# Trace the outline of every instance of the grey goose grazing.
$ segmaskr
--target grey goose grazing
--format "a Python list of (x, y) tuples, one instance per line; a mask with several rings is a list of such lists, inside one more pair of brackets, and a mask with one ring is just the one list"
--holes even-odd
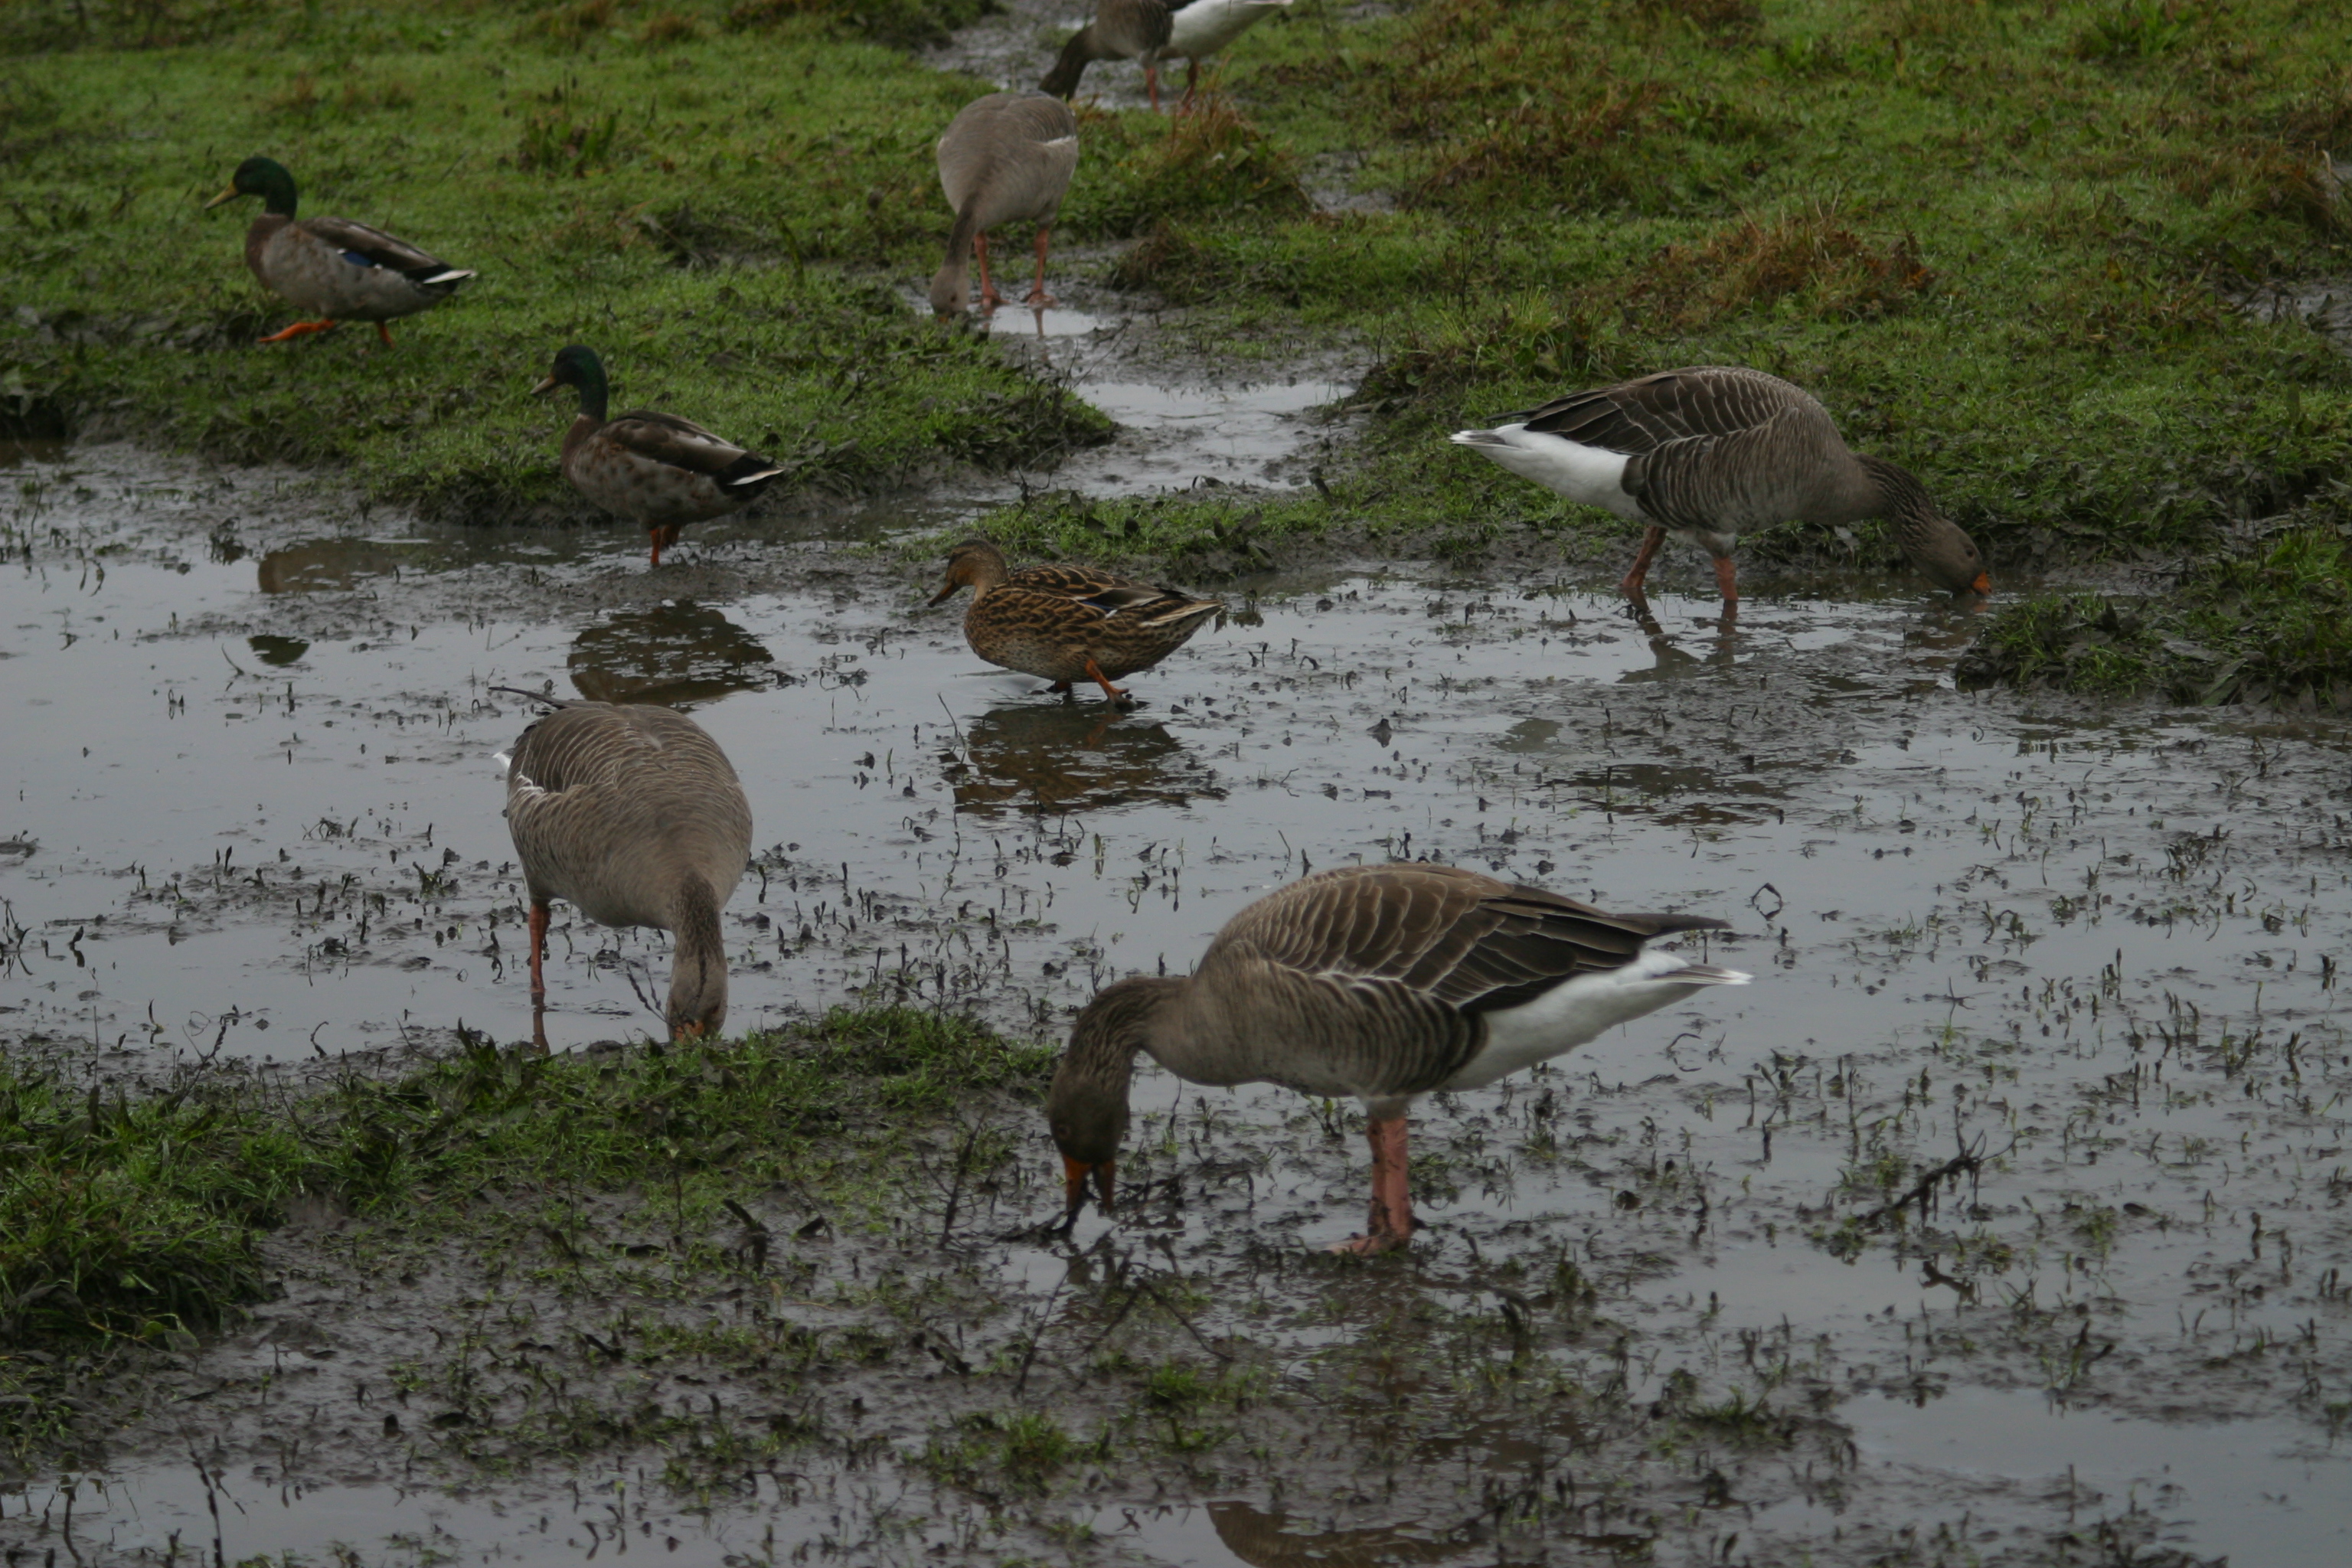
[(1791, 521), (1833, 525), (1885, 517), (1907, 558), (1932, 584), (1956, 595), (1989, 595), (1990, 576), (1974, 541), (1941, 513), (1915, 477), (1893, 463), (1850, 450), (1821, 402), (1787, 381), (1747, 367), (1699, 366), (1662, 372), (1612, 386), (1567, 395), (1491, 428), (1458, 431), (1450, 438), (1566, 497), (1650, 525), (1621, 591), (1639, 597), (1650, 563), (1668, 532), (1698, 545), (1713, 555), (1719, 589), (1727, 606), (1738, 601), (1731, 554), (1738, 534)]
[(228, 187), (205, 205), (205, 211), (247, 195), (261, 197), (265, 207), (248, 227), (245, 248), (246, 264), (264, 287), (319, 319), (298, 321), (259, 341), (269, 343), (332, 329), (346, 320), (374, 322), (383, 345), (393, 346), (387, 322), (426, 310), (448, 298), (476, 272), (449, 266), (413, 244), (367, 226), (334, 216), (296, 217), (298, 193), (290, 173), (270, 158), (255, 156), (239, 164)]
[(609, 394), (606, 374), (597, 355), (585, 346), (572, 345), (557, 352), (550, 374), (531, 389), (540, 395), (567, 385), (577, 389), (580, 408), (562, 444), (561, 470), (575, 490), (598, 506), (648, 531), (652, 566), (659, 567), (663, 550), (677, 543), (683, 525), (728, 515), (750, 505), (786, 468), (682, 417), (652, 410), (632, 410), (608, 419)]
[(1312, 1096), (1359, 1098), (1367, 1109), (1374, 1187), (1366, 1234), (1339, 1248), (1369, 1253), (1404, 1245), (1412, 1228), (1407, 1173), (1406, 1113), (1413, 1098), (1434, 1090), (1474, 1089), (1572, 1049), (1608, 1029), (1714, 985), (1745, 984), (1748, 975), (1644, 948), (1657, 935), (1724, 927), (1720, 920), (1674, 914), (1612, 914), (1543, 890), (1445, 866), (1415, 863), (1337, 868), (1304, 878), (1249, 905), (1224, 925), (1190, 978), (1131, 977), (1105, 987), (1080, 1014), (1047, 1096), (1048, 1124), (1064, 1161), (1068, 1215), (1075, 1217), (1091, 1181), (1106, 1211), (1111, 1207), (1135, 1053), (1142, 1050), (1181, 1079), (1212, 1087), (1270, 1081)]
[(506, 816), (528, 888), (531, 992), (536, 1020), (545, 998), (542, 959), (551, 901), (562, 899), (602, 925), (660, 927), (674, 933), (676, 946), (665, 1018), (673, 1039), (716, 1036), (727, 1014), (727, 966), (719, 915), (750, 861), (752, 819), (737, 775), (717, 743), (689, 718), (667, 708), (569, 700), (509, 688), (494, 688), (553, 708), (524, 731), (509, 757)]
[(958, 112), (937, 144), (936, 156), (941, 187), (955, 216), (943, 263), (930, 284), (930, 304), (940, 316), (958, 315), (966, 309), (968, 259), (977, 247), (982, 304), (992, 307), (1004, 301), (990, 278), (987, 245), (988, 231), (1005, 222), (1035, 222), (1036, 278), (1026, 302), (1038, 308), (1052, 303), (1044, 288), (1050, 229), (1073, 177), (1079, 153), (1076, 118), (1066, 102), (1043, 92), (1010, 91), (985, 95)]
[(1171, 38), (1172, 15), (1168, 0), (1101, 0), (1093, 20), (1066, 41), (1056, 62), (1039, 86), (1042, 91), (1065, 100), (1075, 95), (1087, 65), (1097, 60), (1133, 58), (1142, 62), (1150, 107), (1159, 110), (1156, 61)]

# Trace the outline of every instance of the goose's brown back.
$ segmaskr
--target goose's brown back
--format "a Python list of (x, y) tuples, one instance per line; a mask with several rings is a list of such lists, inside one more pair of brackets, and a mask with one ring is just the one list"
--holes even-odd
[(1214, 1084), (1265, 1079), (1317, 1094), (1401, 1097), (1433, 1089), (1462, 1069), (1486, 1040), (1482, 1014), (1528, 1003), (1577, 976), (1620, 968), (1638, 956), (1645, 940), (1673, 931), (1721, 927), (1721, 921), (1686, 915), (1609, 913), (1556, 894), (1450, 867), (1402, 864), (1337, 868), (1300, 879), (1241, 911), (1215, 938), (1152, 1045), (1155, 1056), (1184, 1077)]
[(1049, 225), (1068, 188), (1077, 160), (1077, 121), (1066, 101), (1039, 92), (1010, 91), (989, 94), (965, 106), (950, 124), (937, 145), (937, 162), (943, 193), (960, 218), (975, 197), (974, 228), (982, 233), (1005, 222), (1025, 219)]
[(526, 729), (513, 753), (508, 779), (508, 821), (533, 900), (563, 898), (600, 924), (671, 926), (679, 878), (691, 874), (709, 885), (715, 903), (724, 906), (749, 862), (751, 831), (751, 813), (737, 774), (718, 744), (689, 718), (665, 708), (578, 702), (561, 707)]

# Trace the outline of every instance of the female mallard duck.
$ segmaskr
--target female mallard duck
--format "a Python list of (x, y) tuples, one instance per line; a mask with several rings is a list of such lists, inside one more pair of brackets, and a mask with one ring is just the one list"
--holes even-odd
[(1981, 555), (1969, 536), (1940, 512), (1914, 476), (1893, 463), (1851, 451), (1824, 406), (1799, 387), (1769, 374), (1743, 367), (1703, 366), (1662, 372), (1616, 385), (1568, 395), (1493, 428), (1459, 431), (1451, 437), (1519, 475), (1574, 500), (1649, 523), (1646, 534), (1620, 591), (1639, 599), (1649, 565), (1669, 531), (1708, 551), (1727, 607), (1738, 601), (1731, 553), (1738, 534), (1790, 520), (1833, 525), (1882, 517), (1891, 520), (1897, 544), (1929, 582), (1955, 595), (1989, 595), (1991, 586)]
[(593, 503), (649, 531), (652, 565), (660, 565), (662, 550), (677, 542), (682, 526), (726, 515), (748, 506), (784, 468), (772, 460), (734, 445), (687, 419), (655, 411), (633, 410), (608, 420), (608, 384), (602, 363), (593, 350), (574, 344), (558, 352), (550, 374), (532, 389), (537, 395), (567, 384), (578, 390), (580, 411), (566, 435), (562, 452), (562, 471), (575, 489)]
[(1167, 0), (1100, 0), (1094, 19), (1066, 41), (1053, 68), (1040, 83), (1040, 90), (1064, 100), (1075, 95), (1087, 65), (1097, 60), (1133, 58), (1142, 62), (1151, 109), (1159, 110), (1156, 62), (1172, 36), (1171, 6)]
[(1077, 679), (1091, 679), (1116, 703), (1129, 696), (1113, 679), (1153, 666), (1183, 645), (1209, 618), (1222, 612), (1223, 604), (1076, 565), (1034, 565), (1012, 572), (997, 546), (976, 538), (957, 545), (949, 557), (945, 584), (928, 602), (937, 606), (967, 584), (974, 591), (963, 627), (972, 651), (994, 665), (1048, 679), (1054, 691), (1067, 693)]
[(1644, 948), (1653, 937), (1724, 926), (1723, 921), (1677, 914), (1612, 914), (1543, 890), (1442, 865), (1400, 863), (1320, 871), (1264, 897), (1236, 914), (1213, 941), (1192, 977), (1131, 977), (1105, 987), (1078, 1016), (1045, 1103), (1050, 1130), (1064, 1160), (1068, 1215), (1076, 1216), (1090, 1179), (1108, 1211), (1125, 1130), (1134, 1056), (1143, 1050), (1181, 1079), (1212, 1087), (1268, 1081), (1315, 1097), (1356, 1097), (1366, 1106), (1373, 1162), (1373, 1194), (1367, 1233), (1335, 1249), (1371, 1253), (1403, 1245), (1412, 1234), (1405, 1121), (1412, 1100), (1432, 1091), (1475, 1089), (1570, 1050), (1606, 1031), (1712, 986), (1747, 984), (1748, 975)]
[(412, 244), (363, 225), (330, 216), (296, 220), (297, 191), (290, 173), (271, 159), (256, 155), (236, 168), (230, 186), (206, 205), (206, 210), (248, 195), (263, 198), (266, 206), (247, 229), (246, 263), (264, 287), (320, 319), (298, 321), (259, 341), (269, 343), (332, 329), (343, 320), (374, 321), (383, 344), (393, 344), (386, 322), (422, 311), (446, 300), (477, 272), (451, 267)]
[(692, 720), (667, 708), (568, 700), (509, 688), (495, 689), (553, 707), (523, 731), (508, 762), (506, 816), (528, 888), (530, 987), (535, 1012), (544, 1007), (542, 958), (551, 901), (562, 898), (601, 925), (660, 927), (675, 933), (676, 943), (666, 1018), (674, 1039), (717, 1035), (727, 1009), (727, 966), (719, 914), (749, 863), (752, 823), (744, 793), (723, 751)]
[(1050, 229), (1073, 177), (1078, 156), (1077, 122), (1066, 103), (1043, 93), (1014, 91), (989, 94), (967, 105), (954, 118), (937, 145), (936, 159), (942, 188), (956, 215), (943, 265), (933, 279), (929, 300), (940, 316), (960, 315), (966, 308), (968, 258), (977, 247), (982, 303), (992, 307), (1004, 302), (989, 277), (987, 232), (1000, 224), (1025, 219), (1035, 223), (1036, 278), (1025, 302), (1039, 308), (1052, 303), (1044, 288)]

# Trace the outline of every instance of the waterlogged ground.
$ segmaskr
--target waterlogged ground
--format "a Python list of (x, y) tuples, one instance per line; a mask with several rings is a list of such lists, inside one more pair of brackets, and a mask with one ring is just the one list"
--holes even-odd
[[(0, 621), (7, 795), (0, 803), (0, 1039), (101, 1079), (269, 1068), (291, 1083), (480, 1032), (526, 1036), (519, 900), (493, 758), (528, 717), (496, 684), (690, 705), (736, 760), (757, 817), (758, 866), (728, 910), (737, 1028), (785, 1025), (835, 1004), (912, 1001), (1050, 1036), (1102, 978), (1186, 963), (1234, 910), (1309, 867), (1426, 855), (1630, 908), (1695, 908), (1736, 922), (1712, 949), (1758, 982), (1644, 1020), (1547, 1069), (1418, 1113), (1414, 1173), (1426, 1231), (1408, 1258), (1328, 1258), (1361, 1215), (1364, 1158), (1350, 1110), (1267, 1089), (1204, 1093), (1146, 1074), (1121, 1218), (1046, 1238), (1059, 1173), (1033, 1110), (980, 1097), (940, 1139), (931, 1196), (880, 1219), (751, 1189), (724, 1232), (681, 1237), (658, 1191), (573, 1194), (575, 1229), (499, 1250), (466, 1239), (509, 1194), (438, 1194), (453, 1240), (386, 1236), (320, 1203), (268, 1241), (283, 1293), (226, 1335), (127, 1363), (89, 1396), (110, 1414), (96, 1464), (0, 1490), (0, 1544), (67, 1561), (581, 1562), (638, 1552), (677, 1561), (1465, 1563), (1517, 1561), (2339, 1563), (2352, 1558), (2348, 1037), (2338, 1016), (2352, 836), (2340, 730), (1958, 693), (1948, 679), (1972, 621), (1901, 584), (1759, 582), (1734, 630), (1705, 603), (1661, 599), (1647, 627), (1606, 594), (1367, 564), (1228, 585), (1229, 620), (1134, 687), (1149, 705), (1121, 716), (979, 665), (901, 557), (759, 519), (702, 531), (656, 575), (626, 532), (436, 531), (353, 512), (289, 476), (194, 469), (114, 447), (10, 455)], [(558, 915), (548, 1033), (558, 1051), (635, 1049), (667, 964), (662, 940)]]

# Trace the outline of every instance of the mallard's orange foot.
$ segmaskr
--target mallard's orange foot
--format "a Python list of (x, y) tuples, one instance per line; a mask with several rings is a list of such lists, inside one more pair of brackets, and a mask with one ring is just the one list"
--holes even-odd
[(383, 346), (389, 348), (394, 346), (393, 338), (389, 331), (387, 323), (379, 321), (376, 325)]
[(1046, 689), (1049, 693), (1066, 696), (1071, 695), (1073, 691), (1073, 684), (1067, 680), (1050, 685)]
[(258, 340), (262, 344), (274, 343), (288, 341), (302, 335), (333, 331), (340, 323), (332, 319), (311, 321), (298, 321), (276, 333), (266, 336)]

